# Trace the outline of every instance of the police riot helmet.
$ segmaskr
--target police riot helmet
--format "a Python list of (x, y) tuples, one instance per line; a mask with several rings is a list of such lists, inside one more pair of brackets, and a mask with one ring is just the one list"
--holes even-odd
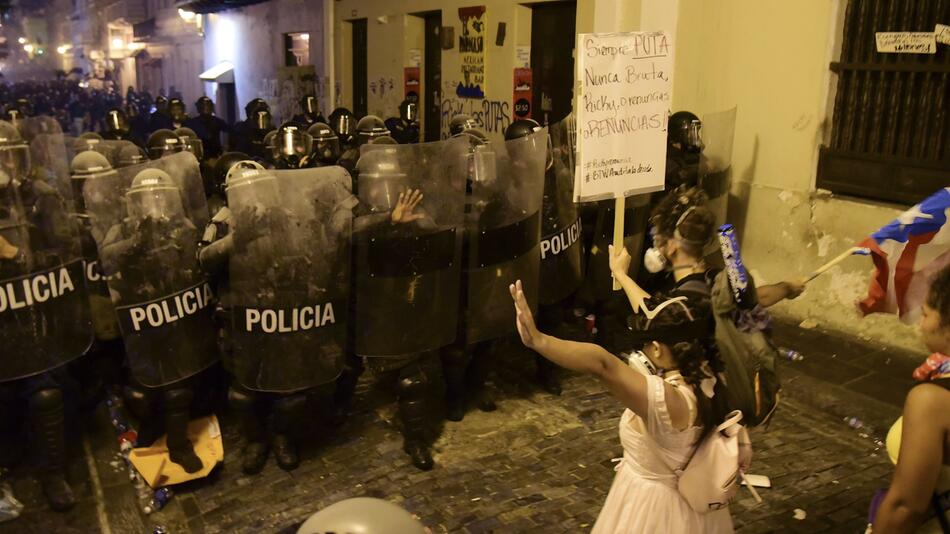
[(390, 135), (389, 129), (387, 129), (383, 120), (377, 116), (373, 115), (367, 115), (361, 119), (357, 124), (356, 129), (357, 147), (370, 142), (376, 138)]
[(703, 147), (701, 135), (701, 121), (696, 115), (688, 111), (678, 111), (670, 116), (668, 124), (668, 146), (687, 152), (701, 152)]
[(168, 110), (168, 100), (164, 95), (159, 95), (155, 98), (154, 103), (155, 109), (157, 113), (167, 114)]
[[(275, 174), (258, 163), (250, 159), (233, 164), (228, 171), (226, 177), (226, 190), (229, 202), (243, 206), (275, 206), (280, 205), (280, 191)], [(238, 217), (234, 220), (236, 225), (240, 225), (242, 221), (251, 222), (244, 217)], [(236, 226), (235, 231), (240, 232), (241, 228)]]
[(309, 115), (314, 116), (319, 114), (319, 104), (317, 98), (313, 95), (306, 95), (301, 98), (301, 106), (302, 112)]
[(259, 111), (270, 111), (268, 103), (264, 100), (260, 98), (254, 98), (246, 104), (245, 109), (246, 114), (247, 118), (253, 120), (255, 114)]
[(122, 109), (115, 108), (107, 112), (105, 119), (106, 127), (107, 131), (115, 133), (127, 133), (129, 130), (129, 125), (127, 115)]
[(542, 128), (538, 122), (532, 119), (520, 119), (511, 123), (505, 131), (505, 140), (512, 140), (528, 136)]
[(24, 179), (30, 170), (30, 150), (28, 145), (24, 141), (19, 131), (14, 125), (6, 121), (0, 121), (0, 166), (11, 179)]
[(384, 212), (392, 210), (395, 206), (400, 193), (405, 192), (408, 188), (408, 176), (401, 166), (396, 149), (387, 147), (383, 147), (375, 149), (366, 150), (357, 161), (356, 168), (359, 176), (361, 201), (366, 203), (373, 211)]
[(329, 117), (329, 124), (339, 137), (341, 144), (348, 144), (352, 139), (355, 132), (356, 121), (352, 112), (345, 108), (340, 107), (332, 111)]
[(173, 131), (181, 140), (183, 149), (194, 154), (199, 161), (204, 160), (203, 143), (194, 130), (187, 127), (180, 127)]
[(148, 159), (147, 155), (143, 149), (134, 143), (125, 142), (118, 151), (116, 158), (116, 166), (120, 168), (132, 165), (140, 164), (146, 162)]
[(285, 123), (277, 130), (271, 145), (273, 149), (274, 159), (281, 167), (290, 168), (299, 168), (305, 166), (312, 151), (313, 138), (309, 133), (301, 129), (294, 123)]
[(250, 156), (242, 152), (226, 152), (217, 159), (211, 172), (214, 190), (220, 194), (224, 194), (227, 177), (229, 172), (234, 165), (240, 162), (250, 160)]
[(327, 124), (320, 122), (316, 122), (308, 128), (307, 133), (311, 135), (312, 139), (312, 158), (322, 165), (335, 165), (341, 155), (341, 149), (339, 139), (336, 133)]
[(215, 111), (214, 102), (207, 96), (201, 96), (195, 103), (196, 110), (199, 115), (204, 116), (208, 116), (213, 115)]
[(173, 121), (182, 122), (187, 118), (186, 107), (183, 101), (178, 98), (173, 98), (169, 101), (168, 108), (169, 114)]
[(84, 132), (78, 136), (78, 140), (85, 140), (83, 141), (92, 140), (101, 141), (105, 139), (98, 133), (94, 132)]
[(154, 168), (148, 168), (139, 172), (134, 178), (127, 194), (129, 216), (137, 220), (148, 218), (163, 219), (170, 219), (185, 215), (179, 186), (166, 171)]
[(17, 109), (21, 112), (24, 117), (30, 117), (34, 115), (34, 108), (30, 100), (24, 97), (20, 97), (15, 101), (15, 105)]
[(156, 160), (167, 155), (183, 151), (183, 144), (181, 140), (174, 131), (167, 129), (159, 129), (152, 133), (147, 142), (148, 154), (150, 159)]
[(83, 188), (86, 180), (117, 175), (109, 161), (103, 154), (90, 150), (79, 153), (74, 157), (70, 165), (71, 181), (73, 192), (81, 211), (85, 211), (84, 203)]
[(418, 121), (418, 106), (417, 102), (406, 99), (401, 102), (399, 106), (399, 113), (402, 120), (409, 123), (413, 123)]
[(272, 119), (272, 115), (268, 109), (261, 109), (254, 112), (252, 116), (253, 126), (255, 130), (270, 130), (273, 128)]
[(478, 128), (479, 126), (478, 122), (468, 114), (457, 114), (450, 120), (449, 129), (450, 136), (455, 136), (460, 134), (467, 129)]

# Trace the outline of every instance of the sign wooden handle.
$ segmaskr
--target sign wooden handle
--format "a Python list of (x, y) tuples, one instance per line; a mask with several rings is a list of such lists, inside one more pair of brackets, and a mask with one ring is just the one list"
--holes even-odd
[[(614, 212), (615, 218), (614, 223), (613, 244), (614, 250), (618, 250), (624, 246), (624, 228), (625, 204), (626, 198), (622, 195), (615, 198), (615, 205)], [(613, 290), (617, 291), (621, 289), (621, 285), (615, 277), (613, 280)]]

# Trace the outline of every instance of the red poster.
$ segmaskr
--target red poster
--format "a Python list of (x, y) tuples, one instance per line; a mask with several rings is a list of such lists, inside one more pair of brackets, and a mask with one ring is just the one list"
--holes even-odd
[(404, 98), (409, 101), (418, 103), (420, 91), (420, 67), (404, 67)]
[(514, 114), (517, 118), (522, 119), (531, 118), (532, 112), (531, 108), (532, 104), (532, 70), (529, 68), (516, 68), (514, 71), (513, 94), (513, 106)]

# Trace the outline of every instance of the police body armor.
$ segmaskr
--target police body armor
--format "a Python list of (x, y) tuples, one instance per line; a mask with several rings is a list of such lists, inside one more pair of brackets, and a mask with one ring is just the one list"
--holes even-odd
[[(361, 216), (355, 220), (356, 334), (356, 354), (369, 357), (391, 357), (416, 354), (441, 348), (455, 341), (458, 328), (465, 176), (457, 166), (447, 171), (444, 158), (447, 145), (465, 146), (465, 140), (454, 139), (442, 142), (408, 145), (364, 144), (359, 161)], [(401, 194), (405, 195), (409, 189), (421, 191), (423, 199), (414, 209), (411, 217), (397, 221), (391, 216)]]
[(572, 114), (564, 119), (548, 127), (551, 140), (551, 161), (546, 170), (542, 205), (541, 228), (541, 259), (539, 293), (539, 304), (547, 305), (559, 302), (577, 290), (583, 280), (581, 226), (581, 221), (573, 200), (574, 172), (574, 120)]
[(352, 199), (349, 176), (338, 166), (316, 169), (274, 170), (259, 168), (233, 170), (228, 180), (227, 197), (231, 214), (229, 238), (233, 239), (229, 262), (233, 355), (229, 367), (235, 379), (245, 388), (257, 391), (288, 393), (313, 387), (334, 381), (342, 371), (347, 317), (351, 212)]
[[(58, 129), (48, 129), (48, 133), (35, 133), (28, 146), (10, 123), (0, 123), (0, 234), (5, 242), (6, 255), (0, 256), (0, 343), (4, 347), (0, 356), (0, 383), (39, 374), (61, 366), (85, 353), (93, 341), (93, 332), (86, 301), (82, 256), (78, 227), (70, 214), (73, 210), (64, 138)], [(26, 117), (23, 127), (33, 119)]]
[(518, 279), (522, 280), (529, 305), (535, 309), (538, 302), (540, 258), (540, 218), (547, 148), (547, 131), (543, 129), (528, 136), (501, 143), (487, 143), (466, 135), (459, 137), (472, 139), (463, 161), (470, 190), (466, 208), (466, 223), (467, 259), (464, 266), (467, 288), (465, 326), (465, 337), (468, 344), (502, 337), (515, 329), (515, 317), (508, 286)]
[(199, 267), (196, 256), (199, 233), (209, 219), (198, 163), (193, 154), (185, 152), (118, 169), (114, 177), (103, 177), (87, 182), (84, 187), (85, 206), (92, 219), (92, 233), (97, 243), (103, 273), (107, 275), (128, 357), (128, 364), (134, 379), (145, 386), (154, 387), (169, 385), (196, 374), (213, 364), (218, 358), (211, 313), (214, 307), (211, 288)]

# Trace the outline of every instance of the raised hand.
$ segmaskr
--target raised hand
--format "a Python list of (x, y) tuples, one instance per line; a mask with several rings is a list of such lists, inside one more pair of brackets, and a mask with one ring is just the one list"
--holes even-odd
[(396, 205), (393, 209), (391, 215), (392, 224), (399, 224), (412, 222), (424, 218), (425, 215), (421, 213), (413, 213), (416, 208), (423, 198), (422, 190), (414, 190), (410, 189), (399, 194)]
[(515, 284), (512, 284), (508, 287), (516, 309), (516, 324), (518, 332), (524, 345), (529, 348), (536, 349), (544, 336), (537, 328), (532, 313), (524, 295), (522, 283), (519, 279)]

